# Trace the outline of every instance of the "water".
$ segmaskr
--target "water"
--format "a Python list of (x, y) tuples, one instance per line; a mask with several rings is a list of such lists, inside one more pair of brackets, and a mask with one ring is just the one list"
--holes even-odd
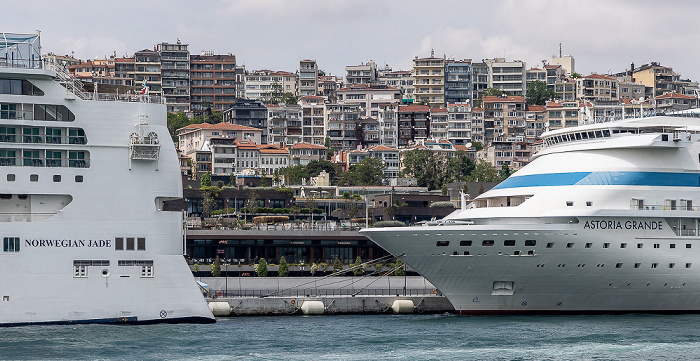
[(663, 316), (659, 315), (466, 317), (449, 314), (435, 315), (370, 315), (242, 317), (222, 319), (216, 324), (202, 325), (159, 325), (137, 326), (93, 325), (58, 326), (34, 326), (2, 329), (0, 336), (0, 360), (305, 360), (612, 360), (687, 360), (700, 358), (700, 315)]

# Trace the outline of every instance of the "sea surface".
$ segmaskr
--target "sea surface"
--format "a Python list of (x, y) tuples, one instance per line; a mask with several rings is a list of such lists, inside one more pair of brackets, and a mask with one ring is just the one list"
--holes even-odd
[(216, 324), (200, 325), (161, 325), (133, 326), (101, 325), (31, 326), (0, 329), (0, 359), (5, 360), (305, 360), (359, 360), (366, 361), (389, 360), (687, 360), (700, 359), (700, 315), (685, 315), (669, 316), (640, 314), (588, 316), (459, 316), (451, 314), (427, 315), (366, 315), (278, 316), (221, 318)]

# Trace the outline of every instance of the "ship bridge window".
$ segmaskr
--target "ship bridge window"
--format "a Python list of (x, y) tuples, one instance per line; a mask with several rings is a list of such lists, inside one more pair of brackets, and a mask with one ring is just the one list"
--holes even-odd
[(4, 237), (3, 240), (3, 251), (6, 252), (19, 252), (20, 250), (20, 238), (18, 237)]
[(493, 241), (495, 240), (485, 240), (483, 241), (482, 242), (482, 246), (493, 246), (495, 242)]
[(528, 247), (532, 247), (536, 246), (536, 240), (525, 240), (525, 246)]
[(29, 81), (22, 79), (0, 79), (0, 94), (24, 95), (37, 96), (43, 96), (44, 92)]
[(460, 246), (470, 246), (472, 245), (472, 241), (470, 240), (463, 240), (461, 241), (460, 242)]
[(515, 240), (505, 240), (504, 242), (504, 246), (510, 247), (515, 246)]
[(445, 246), (449, 246), (450, 241), (440, 241), (440, 240), (436, 242), (436, 246), (440, 247)]
[(71, 122), (75, 120), (75, 116), (66, 106), (62, 105), (54, 105), (38, 104), (34, 104), (33, 109), (34, 116), (34, 120), (51, 121), (66, 121)]
[(567, 201), (566, 204), (566, 206), (573, 206), (574, 202), (572, 201)]

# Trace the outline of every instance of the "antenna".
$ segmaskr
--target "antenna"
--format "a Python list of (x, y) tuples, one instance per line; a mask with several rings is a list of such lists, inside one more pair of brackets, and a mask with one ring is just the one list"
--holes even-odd
[(559, 56), (561, 59), (562, 55), (562, 46), (560, 41), (559, 46)]

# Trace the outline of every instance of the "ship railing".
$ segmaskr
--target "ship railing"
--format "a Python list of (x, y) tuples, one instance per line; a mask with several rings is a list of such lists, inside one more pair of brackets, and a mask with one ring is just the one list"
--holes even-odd
[(397, 288), (375, 289), (364, 289), (358, 295), (359, 289), (317, 289), (311, 288), (309, 289), (293, 289), (282, 291), (276, 290), (269, 290), (231, 289), (227, 290), (225, 289), (217, 290), (211, 289), (210, 293), (219, 297), (252, 297), (259, 298), (274, 294), (274, 297), (292, 297), (296, 298), (307, 297), (344, 297), (367, 296), (442, 296), (442, 294), (434, 289), (409, 289)]
[(699, 207), (678, 205), (652, 204), (637, 205), (633, 204), (630, 207), (631, 210), (668, 210), (691, 211), (698, 211)]
[(40, 213), (16, 213), (0, 213), (0, 222), (37, 222), (45, 220), (56, 214), (55, 212), (51, 213), (52, 212)]

